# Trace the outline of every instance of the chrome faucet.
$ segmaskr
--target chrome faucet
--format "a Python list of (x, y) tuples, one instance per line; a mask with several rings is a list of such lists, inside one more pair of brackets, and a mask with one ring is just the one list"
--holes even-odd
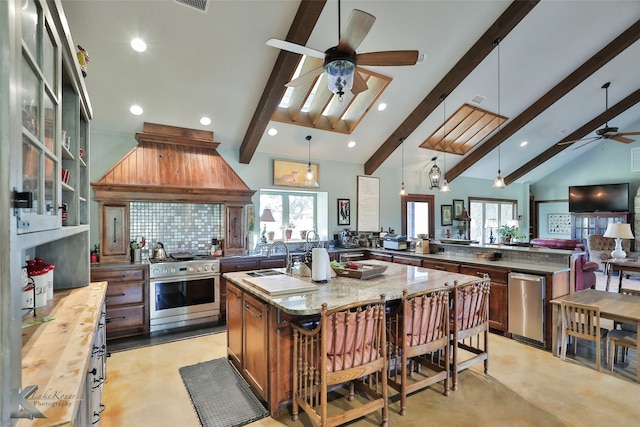
[(309, 250), (313, 247), (309, 245), (311, 240), (310, 235), (313, 234), (314, 238), (315, 241), (319, 243), (319, 236), (318, 234), (314, 229), (307, 231), (306, 236), (306, 242), (305, 249), (308, 250)]
[(284, 247), (285, 248), (286, 256), (286, 272), (287, 274), (291, 274), (292, 270), (291, 262), (291, 258), (290, 254), (289, 249), (285, 242), (281, 240), (276, 240), (271, 243), (268, 247), (266, 256), (269, 258), (271, 253), (271, 251), (276, 245), (280, 245)]

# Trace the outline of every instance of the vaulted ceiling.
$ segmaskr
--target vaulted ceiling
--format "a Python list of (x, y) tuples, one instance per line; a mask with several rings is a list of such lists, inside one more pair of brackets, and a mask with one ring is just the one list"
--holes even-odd
[[(205, 12), (168, 0), (150, 0), (119, 2), (95, 0), (62, 0), (75, 42), (82, 45), (90, 55), (87, 82), (94, 109), (92, 131), (131, 136), (142, 130), (143, 121), (213, 131), (222, 148), (232, 149), (241, 163), (251, 163), (257, 151), (275, 158), (307, 158), (307, 135), (313, 135), (311, 151), (314, 162), (328, 159), (361, 164), (365, 174), (372, 174), (380, 167), (400, 168), (399, 140), (405, 138), (405, 168), (422, 172), (430, 167), (430, 159), (437, 155), (442, 168), (442, 152), (419, 146), (465, 103), (507, 118), (500, 128), (463, 153), (446, 155), (447, 177), (453, 183), (458, 176), (492, 179), (497, 171), (499, 146), (500, 166), (507, 182), (534, 182), (586, 152), (620, 142), (604, 139), (574, 150), (580, 144), (557, 146), (558, 142), (591, 136), (607, 122), (625, 132), (640, 130), (640, 1), (467, 1), (399, 0), (341, 1), (342, 26), (352, 9), (362, 9), (378, 18), (357, 52), (414, 49), (426, 54), (426, 60), (412, 67), (362, 67), (392, 79), (350, 135), (271, 119), (301, 56), (280, 51), (264, 43), (271, 37), (298, 43), (322, 51), (338, 43), (338, 3), (333, 0), (294, 1), (270, 0), (209, 1)], [(128, 46), (133, 37), (144, 38), (149, 49), (140, 55)], [(136, 102), (146, 110), (142, 116), (132, 116), (127, 109)], [(610, 81), (608, 111), (605, 115), (605, 94), (601, 86)], [(203, 114), (212, 118), (210, 127), (197, 123)], [(269, 137), (266, 131), (274, 126), (279, 133)], [(389, 106), (383, 112), (376, 109), (381, 101)], [(351, 139), (358, 144), (353, 148), (346, 148)]]

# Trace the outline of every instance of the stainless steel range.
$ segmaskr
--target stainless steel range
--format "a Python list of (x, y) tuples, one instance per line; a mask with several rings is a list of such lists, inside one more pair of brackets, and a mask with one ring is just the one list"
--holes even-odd
[(150, 321), (150, 332), (202, 323), (217, 321), (220, 313), (220, 261), (213, 257), (182, 253), (172, 255), (166, 259), (161, 260), (149, 259), (150, 264), (150, 289), (149, 293)]

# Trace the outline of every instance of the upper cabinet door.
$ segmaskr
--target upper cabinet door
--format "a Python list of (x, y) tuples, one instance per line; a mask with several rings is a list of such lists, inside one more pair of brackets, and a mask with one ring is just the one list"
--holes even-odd
[(20, 69), (20, 89), (19, 96), (22, 132), (21, 191), (30, 193), (33, 201), (31, 208), (19, 209), (18, 234), (57, 228), (61, 226), (61, 177), (59, 141), (61, 137), (60, 127), (61, 115), (61, 58), (60, 39), (56, 31), (53, 21), (44, 4), (33, 2), (24, 2), (20, 12), (22, 47)]

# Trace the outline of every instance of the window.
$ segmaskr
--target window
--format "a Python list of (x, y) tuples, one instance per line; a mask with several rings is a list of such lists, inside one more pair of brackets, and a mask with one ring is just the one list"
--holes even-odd
[[(318, 202), (316, 193), (308, 192), (280, 191), (272, 190), (260, 190), (260, 213), (267, 207), (271, 210), (275, 222), (260, 222), (260, 229), (267, 232), (268, 237), (273, 231), (273, 239), (269, 237), (269, 240), (278, 239), (286, 239), (285, 229), (293, 229), (297, 231), (313, 230), (317, 230), (318, 216)], [(290, 238), (295, 240), (300, 238), (300, 233), (293, 232)]]
[(491, 199), (469, 198), (470, 211), (469, 214), (471, 218), (470, 227), (470, 239), (484, 244), (489, 243), (490, 234), (493, 233), (496, 243), (498, 242), (497, 229), (490, 229), (485, 226), (487, 220), (493, 219), (497, 220), (497, 228), (506, 225), (509, 220), (513, 220), (517, 218), (517, 201), (506, 199)]
[(408, 239), (413, 239), (417, 238), (418, 234), (425, 234), (427, 237), (435, 235), (435, 218), (434, 213), (435, 209), (434, 196), (430, 195), (409, 194), (409, 195), (402, 197), (401, 209), (402, 219), (402, 234), (406, 235)]

